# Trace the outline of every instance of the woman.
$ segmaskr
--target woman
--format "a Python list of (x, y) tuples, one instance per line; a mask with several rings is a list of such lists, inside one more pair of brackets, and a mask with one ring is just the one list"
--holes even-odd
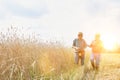
[(90, 60), (91, 58), (91, 62), (93, 69), (94, 69), (98, 70), (99, 66), (101, 53), (103, 50), (103, 44), (101, 40), (100, 39), (100, 34), (96, 34), (95, 36), (95, 40), (93, 40), (90, 46), (88, 46), (92, 48), (92, 52), (91, 56)]

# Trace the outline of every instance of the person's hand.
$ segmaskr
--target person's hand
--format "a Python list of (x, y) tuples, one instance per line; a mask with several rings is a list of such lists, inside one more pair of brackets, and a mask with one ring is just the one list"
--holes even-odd
[(80, 51), (82, 50), (78, 47), (76, 47), (75, 50), (79, 52)]
[(73, 46), (72, 48), (76, 50), (78, 50), (80, 48)]
[(79, 50), (79, 48), (77, 47), (74, 49)]
[(91, 45), (87, 45), (87, 47), (91, 47)]

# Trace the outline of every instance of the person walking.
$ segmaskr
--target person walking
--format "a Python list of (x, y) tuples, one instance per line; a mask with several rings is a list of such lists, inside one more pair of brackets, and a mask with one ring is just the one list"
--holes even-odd
[(83, 38), (83, 33), (81, 32), (78, 33), (78, 38), (75, 39), (74, 38), (72, 47), (75, 51), (75, 63), (78, 64), (79, 64), (80, 59), (81, 61), (81, 65), (84, 65), (85, 53), (85, 49), (87, 46), (86, 42)]
[(96, 34), (95, 36), (95, 40), (93, 40), (89, 47), (92, 48), (92, 53), (90, 58), (93, 69), (99, 70), (97, 69), (99, 69), (100, 59), (101, 54), (103, 50), (103, 43), (100, 39), (100, 34)]

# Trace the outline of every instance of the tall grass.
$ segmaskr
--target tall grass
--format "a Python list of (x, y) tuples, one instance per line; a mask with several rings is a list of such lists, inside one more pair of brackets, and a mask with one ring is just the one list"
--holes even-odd
[(120, 64), (119, 59), (120, 61), (120, 55), (118, 54), (102, 54), (102, 58), (99, 72), (96, 71), (92, 69), (90, 62), (90, 52), (86, 52), (85, 60), (85, 64), (84, 66), (76, 65), (74, 63), (74, 57), (73, 52), (70, 48), (66, 48), (65, 46), (58, 42), (47, 42), (49, 41), (44, 42), (39, 39), (37, 39), (37, 35), (33, 34), (27, 35), (23, 32), (23, 29), (15, 28), (11, 27), (5, 32), (1, 32), (0, 35), (0, 80), (120, 80), (119, 73), (120, 75)]
[[(1, 31), (0, 38), (0, 79), (3, 80), (25, 80), (48, 79), (52, 79), (56, 76), (54, 75), (60, 75), (64, 72), (70, 71), (68, 70), (73, 67), (73, 56), (71, 52), (66, 48), (64, 46), (57, 42), (55, 43), (51, 42), (47, 42), (45, 43), (41, 42), (35, 38), (37, 36), (35, 35), (29, 35), (29, 36), (27, 39), (24, 35), (24, 33), (20, 32), (21, 31), (17, 28), (10, 27), (7, 31), (7, 32), (2, 33)], [(21, 35), (23, 36), (20, 36)]]

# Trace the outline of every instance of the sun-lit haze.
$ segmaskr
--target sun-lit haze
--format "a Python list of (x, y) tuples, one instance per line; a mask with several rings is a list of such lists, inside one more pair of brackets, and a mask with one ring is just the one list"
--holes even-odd
[[(0, 0), (0, 80), (120, 80), (120, 0)], [(77, 38), (79, 32), (83, 32), (83, 37), (87, 44), (87, 49), (86, 47), (84, 51), (85, 44), (80, 45), (81, 48), (77, 47), (77, 45), (73, 47), (73, 40)], [(101, 34), (98, 36), (101, 40), (100, 42), (98, 41), (93, 42), (96, 38), (96, 34)], [(103, 43), (104, 46), (102, 46), (102, 41)], [(75, 42), (78, 44), (80, 42)]]
[(0, 29), (2, 32), (3, 27), (6, 28), (11, 26), (29, 28), (29, 30), (24, 32), (28, 33), (30, 33), (34, 32), (40, 34), (40, 38), (41, 38), (44, 40), (51, 40), (55, 41), (56, 40), (61, 41), (68, 45), (72, 45), (72, 43), (73, 39), (77, 37), (77, 33), (80, 31), (84, 33), (84, 38), (89, 45), (94, 38), (95, 33), (100, 33), (103, 38), (102, 37), (105, 46), (106, 48), (111, 49), (114, 45), (116, 43), (120, 43), (120, 35), (119, 37), (120, 31), (120, 1), (118, 0), (28, 0), (0, 0)]
[(113, 50), (115, 47), (117, 43), (118, 45), (118, 43), (117, 39), (118, 41), (117, 37), (111, 34), (107, 35), (103, 35), (101, 39), (103, 42), (105, 48), (109, 50)]

